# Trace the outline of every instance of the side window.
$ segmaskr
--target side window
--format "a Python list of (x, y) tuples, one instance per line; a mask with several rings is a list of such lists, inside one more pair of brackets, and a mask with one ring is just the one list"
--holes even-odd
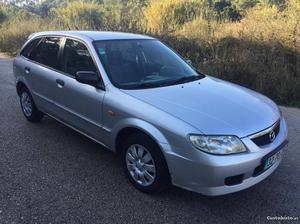
[(53, 68), (58, 69), (60, 68), (60, 64), (58, 58), (59, 50), (60, 46), (61, 38), (57, 37), (47, 37), (43, 39), (43, 41), (31, 52), (30, 57), (30, 59), (37, 62), (42, 64)]
[(96, 68), (93, 61), (91, 56), (88, 50), (84, 44), (80, 42), (75, 40), (67, 39), (65, 44), (63, 56), (63, 68), (64, 72), (70, 75), (75, 76), (76, 72), (81, 71), (92, 71), (96, 72)]
[(28, 58), (30, 57), (31, 52), (35, 49), (36, 45), (40, 42), (42, 38), (37, 38), (33, 40), (28, 43), (23, 49), (20, 54), (25, 57)]

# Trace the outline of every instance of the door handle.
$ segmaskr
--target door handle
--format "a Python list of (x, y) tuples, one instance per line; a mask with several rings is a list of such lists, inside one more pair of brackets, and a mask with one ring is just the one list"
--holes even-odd
[(24, 72), (25, 70), (25, 74), (28, 74), (26, 75), (30, 74), (30, 68), (29, 67), (25, 67)]
[(65, 84), (63, 80), (60, 79), (56, 79), (56, 84), (57, 82), (58, 87), (62, 88), (64, 85)]

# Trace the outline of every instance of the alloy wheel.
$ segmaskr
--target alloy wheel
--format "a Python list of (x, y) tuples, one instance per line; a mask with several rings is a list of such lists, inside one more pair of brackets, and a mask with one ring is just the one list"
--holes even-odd
[(22, 109), (25, 115), (25, 116), (30, 117), (32, 113), (32, 102), (30, 98), (30, 97), (27, 92), (23, 92), (21, 96), (21, 103)]
[(154, 161), (149, 151), (143, 146), (138, 144), (135, 144), (130, 146), (127, 150), (126, 155), (126, 162), (127, 168), (130, 174), (134, 181), (140, 185), (144, 186), (148, 186), (152, 184), (154, 182), (156, 175), (156, 169)]

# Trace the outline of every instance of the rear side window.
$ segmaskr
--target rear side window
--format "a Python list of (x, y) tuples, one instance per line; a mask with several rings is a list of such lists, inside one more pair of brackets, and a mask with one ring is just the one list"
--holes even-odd
[(37, 38), (31, 41), (25, 46), (21, 52), (21, 55), (27, 58), (29, 58), (31, 53), (35, 48), (39, 42), (40, 42), (42, 38)]
[(61, 38), (57, 37), (46, 37), (48, 38), (44, 38), (42, 42), (32, 51), (29, 57), (30, 59), (39, 63), (55, 69), (60, 69), (60, 64), (58, 58), (61, 40)]
[(88, 50), (86, 46), (82, 43), (78, 41), (70, 39), (67, 39), (65, 44), (63, 56), (63, 71), (68, 74), (72, 76), (75, 76), (76, 72), (81, 71), (92, 71), (96, 72), (96, 67)]

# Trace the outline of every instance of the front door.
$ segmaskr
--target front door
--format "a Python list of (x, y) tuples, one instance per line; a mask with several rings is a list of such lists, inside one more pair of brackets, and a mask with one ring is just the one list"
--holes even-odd
[(90, 54), (87, 47), (82, 42), (71, 39), (66, 39), (63, 50), (62, 57), (62, 73), (56, 82), (57, 88), (55, 101), (56, 111), (56, 115), (59, 119), (80, 131), (101, 142), (103, 142), (104, 130), (102, 126), (102, 104), (105, 93), (105, 90), (89, 85), (80, 83), (74, 78), (77, 71), (92, 71), (96, 72), (100, 75)]

